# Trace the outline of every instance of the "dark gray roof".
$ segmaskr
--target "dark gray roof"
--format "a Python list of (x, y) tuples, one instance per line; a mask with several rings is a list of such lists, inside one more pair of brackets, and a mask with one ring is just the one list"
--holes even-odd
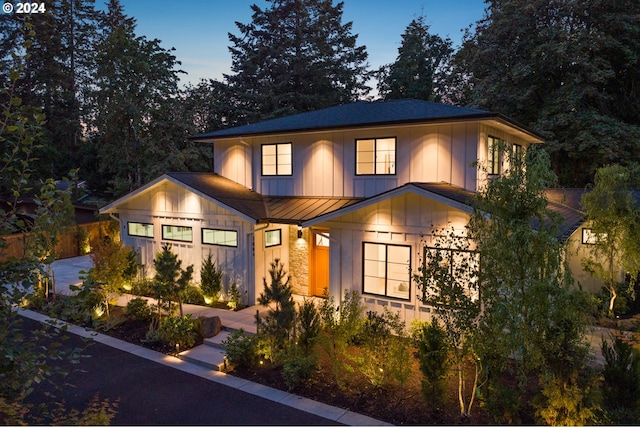
[(219, 138), (262, 135), (277, 133), (295, 132), (354, 127), (366, 125), (380, 125), (417, 123), (435, 121), (472, 119), (499, 118), (521, 128), (521, 127), (509, 119), (499, 114), (482, 110), (412, 99), (399, 100), (370, 102), (361, 101), (288, 116), (247, 125), (225, 129), (193, 136), (194, 140), (207, 140)]
[(211, 173), (203, 173), (176, 172), (165, 174), (196, 191), (220, 202), (230, 208), (241, 213), (257, 222), (263, 222), (270, 221), (278, 223), (298, 224), (305, 220), (334, 211), (363, 199), (355, 198), (306, 197), (263, 196), (227, 178)]

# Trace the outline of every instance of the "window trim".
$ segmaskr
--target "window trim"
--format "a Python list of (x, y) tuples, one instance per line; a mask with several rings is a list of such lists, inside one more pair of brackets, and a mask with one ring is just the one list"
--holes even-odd
[[(480, 252), (473, 249), (463, 249), (447, 248), (428, 246), (424, 246), (422, 253), (422, 268), (426, 269), (427, 258), (427, 253), (430, 251), (443, 251), (447, 253), (447, 262), (450, 276), (453, 278), (454, 268), (454, 254), (464, 254), (467, 256), (471, 256), (475, 258), (478, 266), (478, 273), (480, 273), (481, 265), (481, 261)], [(480, 288), (478, 288), (476, 296), (470, 296), (473, 299), (480, 299)], [(425, 291), (423, 288), (423, 299), (425, 296)], [(471, 294), (470, 287), (466, 290)], [(479, 275), (474, 278), (479, 281)]]
[[(128, 221), (127, 224), (127, 235), (130, 236), (137, 237), (152, 238), (156, 237), (153, 235), (155, 234), (154, 225), (153, 223), (146, 223), (134, 221)], [(151, 236), (147, 235), (139, 234), (132, 234), (131, 232), (130, 225), (132, 224), (136, 224), (146, 226), (151, 226)]]
[[(191, 243), (193, 242), (193, 227), (189, 226), (176, 225), (166, 224), (162, 224), (162, 240), (173, 241)], [(165, 237), (165, 227), (172, 227), (187, 228), (191, 230), (191, 240), (169, 238)]]
[[(357, 138), (355, 140), (355, 176), (396, 176), (397, 172), (397, 145), (398, 145), (396, 136), (389, 136), (385, 137)], [(393, 173), (378, 173), (376, 172), (378, 164), (377, 161), (377, 140), (383, 140), (386, 139), (394, 139), (394, 146), (393, 151), (394, 155), (393, 168)], [(358, 141), (367, 141), (372, 139), (374, 142), (374, 148), (373, 152), (374, 156), (373, 169), (374, 172), (370, 174), (362, 173), (358, 173), (358, 166), (360, 162), (358, 162)]]
[(592, 228), (582, 228), (582, 244), (587, 245), (596, 245), (597, 241), (597, 233), (594, 233)]
[[(201, 230), (201, 238), (202, 244), (207, 245), (223, 247), (229, 247), (238, 248), (238, 234), (239, 234), (237, 230), (228, 229), (210, 228), (203, 227)], [(205, 242), (204, 236), (206, 231), (220, 232), (229, 233), (235, 233), (235, 240), (236, 244), (234, 245), (214, 243)]]
[[(282, 244), (282, 230), (278, 228), (279, 229), (265, 230), (264, 235), (264, 242), (265, 248), (270, 248), (283, 245)], [(277, 233), (278, 237), (278, 243), (272, 244), (267, 244), (267, 233)]]
[[(260, 155), (261, 165), (261, 176), (271, 177), (274, 176), (293, 176), (293, 146), (292, 142), (282, 142), (280, 143), (269, 143), (261, 144), (261, 151)], [(279, 172), (280, 164), (278, 161), (278, 147), (286, 145), (290, 146), (290, 162), (291, 172), (287, 174)], [(264, 169), (265, 169), (264, 158), (264, 147), (268, 146), (274, 146), (276, 150), (276, 160), (275, 164), (276, 172), (275, 174), (265, 174)]]
[[(412, 245), (406, 245), (376, 242), (362, 242), (362, 287), (362, 294), (393, 299), (396, 300), (407, 301), (411, 301), (412, 289), (411, 271), (412, 263)], [(388, 273), (389, 268), (388, 255), (388, 250), (390, 246), (397, 247), (409, 248), (409, 256), (407, 274), (407, 296), (406, 298), (395, 296), (389, 294)], [(384, 274), (385, 286), (385, 294), (374, 293), (365, 291), (365, 249), (366, 245), (381, 245), (385, 247), (385, 270)]]

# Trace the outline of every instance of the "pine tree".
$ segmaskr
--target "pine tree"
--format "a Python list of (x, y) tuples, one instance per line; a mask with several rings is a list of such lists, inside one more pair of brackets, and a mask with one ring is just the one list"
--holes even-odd
[(638, 0), (611, 1), (607, 0), (584, 1), (544, 0), (493, 0), (488, 2), (487, 15), (476, 26), (475, 33), (461, 52), (472, 78), (473, 106), (503, 113), (545, 135), (547, 150), (552, 154), (553, 167), (564, 186), (583, 186), (592, 179), (597, 168), (605, 164), (618, 163), (625, 165), (640, 155), (640, 9)]
[(403, 35), (401, 45), (398, 49), (398, 55), (395, 62), (379, 70), (378, 92), (383, 99), (393, 99), (412, 98), (439, 102), (444, 91), (441, 87), (453, 50), (450, 38), (442, 39), (439, 35), (429, 34), (429, 25), (425, 23), (424, 16), (420, 16), (407, 26)]
[(364, 46), (356, 46), (357, 35), (351, 33), (352, 23), (342, 24), (343, 2), (333, 5), (331, 0), (268, 0), (273, 4), (264, 11), (256, 5), (251, 6), (253, 11), (252, 22), (248, 24), (237, 23), (239, 35), (230, 34), (233, 74), (224, 76), (239, 98), (245, 121), (250, 122), (313, 110), (354, 101), (367, 93), (369, 88), (365, 86), (367, 53)]

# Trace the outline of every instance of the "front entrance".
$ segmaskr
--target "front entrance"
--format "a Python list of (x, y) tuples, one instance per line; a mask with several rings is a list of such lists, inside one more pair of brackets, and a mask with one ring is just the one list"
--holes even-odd
[(329, 288), (329, 239), (324, 236), (328, 236), (328, 231), (322, 231), (323, 235), (311, 233), (310, 273), (310, 284), (309, 291), (311, 296), (322, 296), (325, 288)]

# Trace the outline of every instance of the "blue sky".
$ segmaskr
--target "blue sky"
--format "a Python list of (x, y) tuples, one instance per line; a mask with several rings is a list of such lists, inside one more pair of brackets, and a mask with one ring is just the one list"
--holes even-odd
[[(222, 80), (222, 73), (230, 74), (231, 56), (228, 50), (229, 42), (227, 33), (239, 34), (235, 22), (247, 23), (251, 21), (251, 5), (256, 4), (264, 9), (271, 4), (264, 0), (121, 0), (126, 14), (137, 19), (136, 33), (151, 39), (160, 39), (164, 48), (175, 48), (174, 54), (182, 64), (180, 68), (189, 74), (181, 76), (181, 82), (195, 84), (202, 78), (211, 78)], [(443, 37), (450, 37), (456, 46), (461, 42), (462, 30), (482, 18), (485, 6), (484, 0), (344, 0), (343, 23), (353, 21), (352, 33), (358, 35), (358, 45), (366, 45), (371, 70), (395, 60), (403, 31), (412, 19), (423, 14), (430, 27), (430, 31)], [(96, 0), (96, 7), (103, 8), (104, 0)]]

